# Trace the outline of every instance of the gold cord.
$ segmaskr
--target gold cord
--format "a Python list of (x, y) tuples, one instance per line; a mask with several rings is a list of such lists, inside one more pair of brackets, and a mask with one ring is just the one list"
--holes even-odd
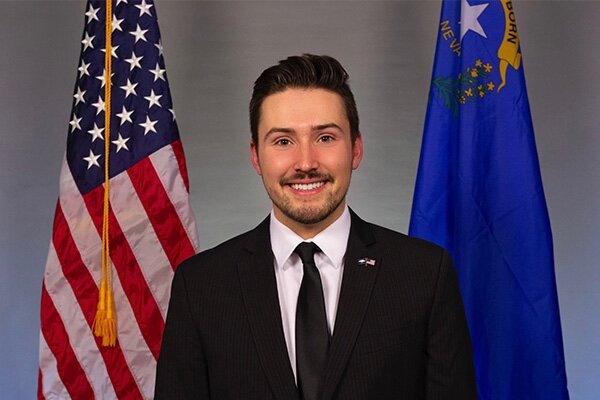
[(104, 188), (103, 211), (102, 238), (101, 273), (101, 278), (96, 316), (92, 327), (95, 336), (102, 338), (102, 345), (113, 347), (116, 345), (116, 312), (112, 287), (111, 274), (109, 226), (109, 207), (110, 203), (109, 190), (109, 171), (110, 133), (111, 101), (111, 97), (112, 53), (112, 0), (106, 0), (105, 53), (105, 111), (104, 115), (105, 123), (105, 139)]

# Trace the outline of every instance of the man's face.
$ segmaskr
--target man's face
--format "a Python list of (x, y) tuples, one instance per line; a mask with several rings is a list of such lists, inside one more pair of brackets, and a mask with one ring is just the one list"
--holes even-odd
[(361, 162), (363, 149), (360, 135), (352, 145), (349, 123), (342, 99), (338, 94), (322, 89), (301, 89), (291, 88), (265, 98), (261, 108), (261, 115), (258, 127), (258, 144), (251, 143), (251, 157), (253, 166), (262, 179), (268, 194), (272, 201), (276, 217), (288, 227), (303, 230), (314, 228), (318, 232), (326, 227), (341, 215), (344, 209), (346, 195), (350, 182), (352, 170), (357, 168)]

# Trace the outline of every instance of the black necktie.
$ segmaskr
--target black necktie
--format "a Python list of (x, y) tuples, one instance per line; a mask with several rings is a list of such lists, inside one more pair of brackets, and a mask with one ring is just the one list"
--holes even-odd
[(329, 343), (329, 334), (321, 279), (314, 261), (314, 253), (320, 250), (317, 245), (311, 242), (303, 242), (297, 246), (294, 252), (299, 255), (303, 263), (304, 273), (298, 297), (296, 316), (296, 344), (297, 378), (298, 386), (302, 400), (318, 400), (320, 385), (326, 362)]

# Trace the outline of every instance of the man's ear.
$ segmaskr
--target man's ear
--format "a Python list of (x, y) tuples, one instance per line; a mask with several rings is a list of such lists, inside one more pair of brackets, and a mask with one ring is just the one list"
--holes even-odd
[(353, 144), (353, 152), (352, 169), (355, 169), (354, 170), (358, 168), (361, 162), (363, 155), (363, 145), (362, 136), (360, 132), (359, 131), (358, 135)]
[(253, 140), (251, 140), (250, 143), (250, 156), (253, 167), (259, 176), (262, 176), (262, 172), (259, 164), (258, 151), (257, 145), (255, 144)]

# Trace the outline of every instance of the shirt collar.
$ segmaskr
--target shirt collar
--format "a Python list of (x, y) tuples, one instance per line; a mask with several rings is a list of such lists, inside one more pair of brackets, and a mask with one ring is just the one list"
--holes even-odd
[(342, 265), (347, 246), (351, 223), (351, 218), (347, 204), (341, 216), (329, 226), (314, 237), (310, 239), (304, 240), (289, 228), (279, 221), (275, 216), (273, 211), (271, 211), (270, 224), (270, 234), (272, 250), (276, 260), (276, 264), (278, 268), (283, 268), (286, 262), (293, 252), (296, 247), (303, 241), (310, 241), (315, 243), (330, 260), (334, 268), (338, 268)]

